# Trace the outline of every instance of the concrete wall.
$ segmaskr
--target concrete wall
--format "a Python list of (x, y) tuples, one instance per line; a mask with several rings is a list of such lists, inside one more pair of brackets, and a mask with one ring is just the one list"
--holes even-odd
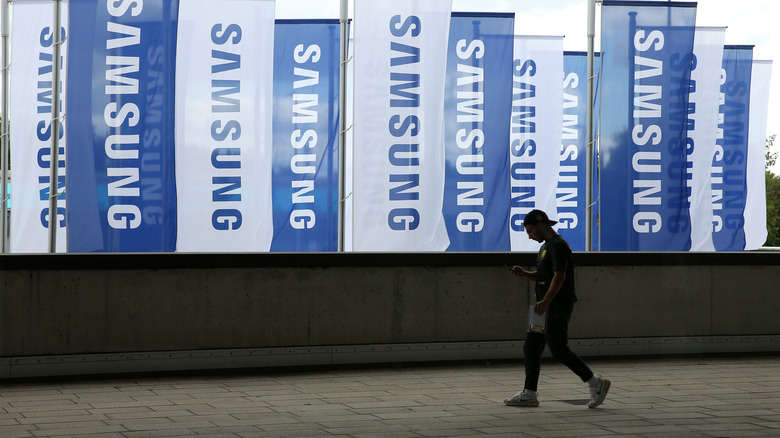
[(744, 335), (780, 334), (780, 265), (762, 265), (756, 266), (627, 266), (589, 267), (580, 270), (578, 282), (585, 291), (571, 330), (578, 337), (600, 338), (607, 337), (737, 336)]
[[(107, 353), (377, 344), (398, 344), (522, 340), (531, 284), (508, 274), (503, 264), (533, 265), (534, 254), (414, 254), (220, 254), (0, 255), (0, 357), (13, 357)], [(678, 253), (655, 254), (577, 253), (577, 290), (580, 297), (571, 326), (571, 338), (618, 338), (761, 335), (780, 335), (780, 253), (700, 254)]]

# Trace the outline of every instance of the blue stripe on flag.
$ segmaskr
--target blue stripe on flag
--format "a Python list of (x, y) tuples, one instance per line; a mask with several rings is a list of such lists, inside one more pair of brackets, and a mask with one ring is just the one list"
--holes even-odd
[(510, 203), (509, 176), (509, 131), (511, 114), (514, 16), (510, 14), (453, 14), (450, 27), (445, 96), (445, 152), (446, 162), (443, 212), (450, 243), (447, 251), (506, 251), (510, 249), (508, 220)]
[(722, 83), (721, 88), (722, 103), (720, 107), (723, 122), (719, 127), (712, 169), (713, 219), (713, 243), (717, 251), (740, 251), (745, 248), (744, 213), (747, 191), (747, 162), (751, 75), (752, 69), (752, 46), (726, 46), (724, 50)]
[(338, 214), (339, 160), (338, 145), (340, 28), (338, 20), (296, 21), (278, 21), (275, 28), (274, 56), (273, 191), (274, 235), (270, 251), (336, 251), (338, 247)]
[(68, 248), (69, 252), (102, 251), (121, 252), (174, 251), (176, 236), (176, 200), (174, 174), (174, 112), (175, 42), (178, 5), (177, 0), (167, 0), (151, 3), (100, 3), (93, 0), (71, 0), (70, 5), (70, 30), (68, 76)]
[(657, 2), (621, 4), (609, 2), (602, 9), (602, 102), (600, 134), (601, 168), (601, 249), (619, 251), (686, 251), (690, 246), (690, 222), (688, 206), (687, 163), (685, 148), (687, 135), (686, 118), (696, 9), (685, 5), (664, 2), (661, 8)]

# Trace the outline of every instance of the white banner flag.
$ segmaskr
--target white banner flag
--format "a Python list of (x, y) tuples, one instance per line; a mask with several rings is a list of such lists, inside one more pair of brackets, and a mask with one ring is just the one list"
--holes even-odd
[[(11, 59), (10, 119), (13, 124), (10, 141), (14, 152), (10, 154), (12, 173), (12, 194), (10, 250), (15, 253), (48, 253), (48, 236), (52, 120), (52, 59), (54, 36), (52, 31), (54, 7), (50, 0), (15, 0), (14, 5)], [(67, 247), (65, 223), (66, 195), (58, 197), (56, 220), (58, 225), (56, 246), (57, 252), (65, 252)], [(58, 192), (63, 192), (65, 188), (65, 125), (60, 124)], [(64, 113), (66, 83), (64, 71), (67, 45), (63, 43), (61, 50), (60, 112)], [(62, 7), (60, 39), (64, 42), (67, 36), (67, 7)]]
[(747, 172), (747, 195), (744, 214), (745, 250), (754, 250), (760, 248), (766, 242), (767, 234), (767, 227), (765, 163), (765, 149), (767, 129), (767, 118), (772, 61), (758, 61), (754, 60), (751, 74)]
[(354, 129), (353, 248), (357, 251), (443, 251), (450, 245), (442, 212), (445, 168), (444, 129), (444, 89), (451, 6), (451, 0), (357, 0), (355, 7), (355, 79), (354, 83), (355, 121)]
[(691, 90), (689, 95), (688, 130), (688, 140), (687, 151), (691, 177), (689, 181), (690, 189), (691, 251), (715, 251), (712, 239), (713, 219), (713, 210), (711, 176), (712, 165), (716, 147), (716, 138), (718, 127), (720, 84), (724, 41), (726, 28), (721, 27), (705, 28), (695, 28), (694, 43), (694, 55), (696, 59), (691, 72)]
[(510, 170), (511, 188), (510, 237), (512, 251), (537, 251), (541, 245), (527, 237), (523, 223), (526, 214), (535, 208), (545, 211), (552, 220), (557, 220), (556, 194), (558, 183), (562, 139), (563, 109), (563, 37), (529, 36), (515, 36), (514, 52), (512, 116), (510, 130)]
[(273, 72), (274, 0), (189, 0), (181, 3), (179, 9), (176, 81), (176, 165), (178, 217), (177, 251), (269, 251), (273, 232), (271, 188)]

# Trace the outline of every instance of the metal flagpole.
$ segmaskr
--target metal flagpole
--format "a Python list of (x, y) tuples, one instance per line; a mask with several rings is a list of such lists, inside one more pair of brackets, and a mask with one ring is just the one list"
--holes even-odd
[(9, 74), (10, 28), (10, 16), (9, 0), (2, 0), (2, 102), (2, 113), (0, 117), (2, 120), (2, 130), (1, 134), (2, 142), (1, 158), (2, 175), (0, 181), (1, 186), (0, 195), (1, 212), (0, 221), (0, 253), (4, 253), (8, 252), (8, 210), (7, 203), (9, 198), (7, 184), (8, 180), (9, 162), (9, 121), (8, 116), (10, 112), (9, 107)]
[(340, 67), (339, 72), (340, 76), (339, 115), (339, 163), (338, 224), (338, 251), (343, 253), (345, 240), (346, 176), (346, 136), (347, 124), (346, 120), (347, 70), (347, 56), (349, 39), (348, 28), (348, 0), (341, 0), (340, 17)]
[(49, 222), (48, 226), (49, 236), (49, 253), (56, 253), (57, 219), (58, 177), (59, 147), (60, 125), (60, 84), (61, 40), (61, 0), (53, 0), (54, 12), (53, 34), (52, 81), (52, 135), (51, 140), (50, 165)]
[(586, 251), (592, 251), (592, 216), (593, 198), (592, 194), (593, 180), (593, 171), (592, 167), (594, 154), (593, 149), (594, 136), (593, 131), (594, 113), (593, 109), (594, 103), (594, 49), (595, 27), (595, 6), (596, 0), (588, 0), (587, 49), (587, 90), (586, 143), (586, 154), (587, 158), (586, 171), (586, 231), (585, 235), (586, 239)]

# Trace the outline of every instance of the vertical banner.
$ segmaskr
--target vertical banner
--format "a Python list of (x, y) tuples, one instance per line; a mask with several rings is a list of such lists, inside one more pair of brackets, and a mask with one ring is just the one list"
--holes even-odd
[(509, 133), (505, 128), (510, 122), (512, 81), (514, 14), (501, 14), (453, 13), (450, 26), (445, 99), (445, 127), (446, 163), (443, 213), (450, 242), (448, 251), (508, 251), (510, 247), (508, 222), (510, 201), (508, 153)]
[(772, 61), (758, 61), (754, 60), (751, 74), (749, 120), (747, 167), (747, 196), (744, 216), (745, 250), (754, 250), (760, 248), (766, 241), (768, 233), (767, 228), (766, 181), (765, 177), (766, 167), (766, 152), (767, 116), (772, 68)]
[(444, 251), (450, 245), (442, 212), (444, 185), (444, 82), (451, 7), (451, 0), (357, 0), (355, 6), (354, 156), (353, 197), (353, 248), (357, 251)]
[(741, 251), (745, 249), (744, 214), (747, 191), (747, 173), (748, 139), (752, 60), (752, 46), (724, 46), (721, 76), (719, 123), (716, 146), (712, 167), (713, 244), (717, 251)]
[(601, 249), (613, 251), (684, 251), (690, 249), (690, 228), (686, 145), (687, 141), (687, 114), (696, 9), (696, 3), (680, 2), (605, 1), (602, 7), (602, 46), (600, 143), (601, 165)]
[(688, 139), (686, 150), (688, 157), (690, 178), (688, 181), (690, 189), (691, 251), (714, 251), (712, 240), (713, 217), (712, 200), (711, 171), (715, 148), (718, 125), (720, 87), (720, 72), (722, 63), (725, 28), (697, 28), (695, 29), (694, 52), (691, 75), (687, 125), (688, 129)]
[(270, 249), (273, 232), (271, 187), (272, 140), (274, 1), (270, 0), (189, 0), (182, 3), (179, 13), (179, 30), (177, 50), (176, 97), (177, 114), (176, 125), (176, 164), (178, 207), (178, 230), (177, 251), (232, 252), (266, 251)]
[(174, 73), (178, 1), (174, 0), (150, 2), (126, 2), (83, 0), (70, 0), (70, 28), (67, 96), (78, 96), (67, 102), (68, 126), (67, 134), (68, 248), (69, 252), (100, 251), (126, 252), (149, 251), (174, 251), (176, 238), (176, 197), (174, 175)]
[(516, 36), (514, 50), (512, 109), (510, 128), (510, 175), (511, 185), (510, 238), (512, 251), (536, 251), (541, 245), (527, 237), (523, 224), (524, 216), (533, 209), (544, 210), (552, 220), (557, 220), (556, 197), (558, 182), (563, 112), (563, 91), (561, 84), (563, 69), (563, 37)]
[(303, 252), (308, 251), (338, 251), (338, 213), (339, 159), (338, 143), (340, 38), (340, 25), (338, 20), (277, 20), (274, 37), (273, 184), (273, 197), (274, 233), (271, 251)]
[[(13, 86), (9, 93), (11, 113), (9, 117), (13, 122), (10, 143), (14, 145), (11, 160), (13, 191), (13, 206), (11, 210), (10, 251), (16, 253), (48, 253), (48, 238), (51, 159), (52, 113), (53, 19), (53, 3), (49, 0), (16, 0), (14, 4), (11, 68)], [(65, 252), (67, 248), (66, 223), (66, 194), (58, 197), (55, 221), (58, 229), (56, 246), (57, 252)], [(65, 125), (60, 122), (58, 192), (64, 192), (66, 176), (65, 159)], [(66, 41), (67, 7), (62, 7), (62, 19), (61, 40)], [(67, 57), (67, 45), (62, 45), (60, 66), (64, 69)], [(60, 109), (65, 101), (64, 73), (61, 86)]]
[[(558, 217), (558, 233), (564, 237), (574, 251), (586, 251), (586, 166), (588, 162), (587, 151), (587, 52), (564, 52), (562, 148), (560, 154), (560, 164), (556, 198)], [(597, 175), (593, 159), (593, 200), (596, 201), (597, 185)], [(594, 232), (592, 241), (597, 242), (596, 233), (597, 227), (594, 219), (592, 226)], [(594, 66), (596, 79), (598, 77), (598, 58), (596, 58)]]

